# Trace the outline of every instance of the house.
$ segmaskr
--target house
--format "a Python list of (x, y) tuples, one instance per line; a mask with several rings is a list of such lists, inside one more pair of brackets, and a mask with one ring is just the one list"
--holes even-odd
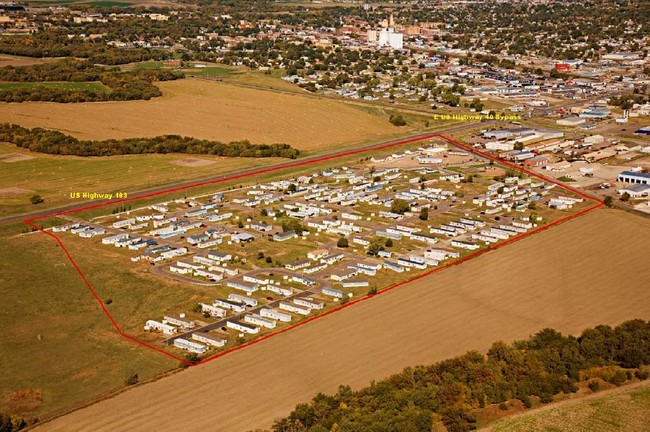
[(307, 253), (307, 257), (312, 260), (319, 260), (324, 258), (328, 256), (329, 255), (329, 251), (325, 249), (318, 249)]
[(289, 322), (292, 320), (292, 316), (288, 314), (271, 309), (267, 308), (264, 308), (260, 310), (260, 316), (284, 322)]
[(244, 322), (272, 329), (276, 327), (277, 323), (274, 319), (267, 318), (257, 314), (247, 314), (244, 318)]
[(211, 336), (206, 332), (198, 332), (192, 334), (192, 339), (215, 347), (220, 347), (224, 346), (227, 342), (227, 340), (218, 338)]
[(224, 299), (218, 299), (214, 301), (214, 306), (219, 306), (232, 311), (236, 313), (241, 313), (245, 311), (245, 306), (241, 303), (230, 300)]
[(208, 253), (208, 257), (213, 260), (221, 262), (229, 261), (232, 259), (232, 255), (228, 253), (217, 251), (211, 251)]
[(320, 310), (324, 307), (324, 303), (316, 301), (310, 298), (297, 298), (292, 301), (297, 305), (307, 307), (307, 308)]
[(227, 328), (231, 328), (244, 333), (255, 334), (259, 333), (259, 328), (251, 325), (244, 324), (238, 321), (230, 320), (229, 319), (226, 323)]
[(311, 311), (311, 309), (307, 307), (302, 307), (298, 305), (294, 304), (284, 303), (286, 302), (280, 302), (279, 304), (279, 308), (284, 310), (302, 315), (308, 316)]
[(163, 324), (173, 325), (180, 327), (184, 330), (188, 330), (192, 329), (195, 325), (194, 321), (187, 320), (182, 316), (166, 315), (163, 319)]
[(272, 226), (264, 223), (253, 223), (250, 225), (251, 229), (253, 229), (262, 232), (267, 232), (272, 230), (273, 228)]
[(480, 246), (477, 244), (467, 242), (463, 242), (458, 240), (452, 240), (451, 242), (451, 246), (460, 248), (464, 249), (473, 250), (478, 249)]
[(404, 267), (396, 263), (391, 262), (386, 260), (383, 264), (384, 269), (388, 269), (396, 272), (401, 273), (405, 271)]
[(334, 272), (330, 275), (330, 279), (334, 281), (338, 281), (338, 282), (346, 280), (356, 276), (357, 272), (356, 270), (352, 269), (342, 269), (335, 272)]
[(249, 233), (244, 232), (240, 232), (242, 233), (231, 234), (231, 240), (235, 243), (245, 243), (253, 241), (255, 238), (255, 236)]
[(228, 295), (228, 300), (244, 304), (247, 306), (251, 307), (255, 307), (258, 305), (258, 301), (255, 299), (237, 294), (232, 293)]
[(242, 282), (234, 281), (231, 280), (226, 282), (226, 285), (229, 287), (244, 291), (249, 295), (254, 292), (258, 290), (259, 287), (258, 284), (247, 284)]
[(213, 317), (218, 318), (222, 318), (226, 316), (226, 312), (225, 310), (215, 306), (202, 303), (200, 303), (201, 307), (203, 313), (208, 313)]
[(204, 345), (181, 338), (177, 338), (179, 339), (175, 339), (173, 343), (175, 347), (195, 353), (200, 354), (205, 353), (208, 349), (208, 347)]
[(297, 237), (297, 233), (293, 230), (292, 230), (285, 232), (281, 233), (277, 233), (273, 235), (273, 240), (279, 242), (285, 241)]
[(163, 334), (171, 334), (176, 333), (177, 329), (176, 327), (166, 324), (152, 320), (147, 320), (143, 330), (147, 331), (151, 331), (155, 330), (163, 332)]
[(304, 259), (306, 260), (299, 260), (285, 265), (286, 268), (293, 271), (308, 267), (311, 265), (311, 261)]
[(327, 287), (323, 287), (321, 291), (324, 295), (327, 295), (335, 298), (338, 299), (343, 297), (343, 292), (332, 288)]

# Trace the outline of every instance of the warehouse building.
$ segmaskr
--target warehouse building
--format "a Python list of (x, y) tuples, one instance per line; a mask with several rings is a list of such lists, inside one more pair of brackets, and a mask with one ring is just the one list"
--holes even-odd
[(642, 184), (650, 184), (650, 174), (631, 171), (622, 171), (618, 176), (617, 181), (625, 183)]

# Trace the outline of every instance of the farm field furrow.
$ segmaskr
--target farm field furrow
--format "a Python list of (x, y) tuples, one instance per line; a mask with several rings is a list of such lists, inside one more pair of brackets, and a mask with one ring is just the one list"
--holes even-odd
[(206, 429), (219, 425), (219, 431), (240, 431), (270, 426), (274, 418), (285, 415), (298, 403), (306, 401), (319, 391), (333, 392), (339, 384), (349, 384), (356, 388), (400, 370), (405, 366), (433, 362), (475, 349), (486, 350), (493, 341), (523, 338), (545, 327), (551, 327), (568, 334), (596, 324), (616, 324), (628, 319), (649, 317), (650, 299), (643, 295), (647, 278), (645, 270), (650, 262), (650, 245), (637, 233), (650, 228), (650, 221), (623, 212), (598, 210), (458, 266), (453, 267), (279, 336), (168, 378), (130, 390), (118, 396), (43, 425), (36, 429), (44, 431), (134, 431), (181, 426), (193, 429)]

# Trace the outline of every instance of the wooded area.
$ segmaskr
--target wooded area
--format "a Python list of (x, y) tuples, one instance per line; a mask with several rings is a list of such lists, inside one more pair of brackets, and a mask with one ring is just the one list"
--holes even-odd
[(15, 125), (5, 123), (0, 126), (0, 141), (8, 142), (31, 151), (57, 155), (96, 156), (110, 156), (131, 154), (170, 153), (205, 154), (229, 157), (250, 157), (254, 158), (273, 157), (280, 157), (294, 159), (299, 155), (299, 151), (288, 144), (252, 144), (246, 140), (227, 143), (216, 141), (203, 140), (175, 135), (163, 135), (151, 138), (138, 138), (116, 139), (97, 141), (83, 141), (60, 132), (38, 128), (30, 129)]
[(408, 367), (402, 372), (357, 391), (352, 391), (349, 386), (340, 386), (336, 395), (317, 394), (310, 403), (298, 405), (288, 417), (275, 421), (273, 432), (324, 432), (334, 430), (341, 432), (419, 431), (430, 432), (434, 424), (441, 422), (449, 432), (461, 432), (476, 429), (475, 411), (490, 404), (498, 404), (517, 398), (529, 409), (534, 400), (543, 403), (552, 402), (556, 394), (577, 392), (577, 382), (589, 380), (590, 388), (598, 389), (597, 378), (619, 386), (629, 380), (648, 379), (647, 368), (639, 368), (650, 363), (650, 321), (633, 320), (624, 323), (615, 328), (605, 325), (585, 330), (579, 337), (565, 336), (552, 329), (544, 329), (529, 339), (510, 344), (495, 342), (486, 355), (473, 351), (458, 357), (427, 366)]
[[(121, 71), (117, 68), (107, 68), (95, 65), (85, 60), (66, 59), (59, 61), (28, 66), (16, 67), (8, 66), (0, 69), (0, 81), (15, 82), (26, 82), (35, 83), (34, 87), (5, 89), (0, 91), (0, 101), (7, 102), (41, 101), (60, 102), (88, 102), (105, 101), (146, 100), (162, 95), (161, 90), (152, 83), (156, 81), (166, 81), (184, 78), (183, 74), (163, 69), (137, 69), (133, 71)], [(46, 87), (35, 84), (41, 82), (100, 82), (109, 88), (108, 92), (89, 90), (72, 90)]]

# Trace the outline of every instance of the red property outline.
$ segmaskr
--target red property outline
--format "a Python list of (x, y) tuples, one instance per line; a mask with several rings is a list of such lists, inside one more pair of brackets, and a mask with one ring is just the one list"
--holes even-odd
[[(571, 219), (576, 218), (604, 205), (603, 202), (576, 189), (522, 167), (498, 158), (440, 134), (430, 134), (390, 142), (373, 147), (353, 150), (333, 155), (328, 155), (304, 161), (299, 161), (285, 165), (262, 168), (241, 174), (236, 174), (215, 180), (200, 182), (180, 187), (176, 187), (141, 196), (94, 204), (71, 210), (53, 213), (22, 220), (25, 224), (55, 239), (93, 296), (104, 313), (120, 336), (131, 341), (181, 362), (189, 366), (196, 366), (251, 346), (329, 315), (407, 284), (492, 251), (539, 232), (550, 228)], [(321, 314), (309, 318), (301, 322), (208, 357), (195, 364), (164, 350), (124, 333), (111, 315), (98, 295), (59, 237), (51, 232), (45, 230), (33, 223), (37, 220), (88, 210), (124, 202), (144, 199), (164, 194), (211, 184), (215, 184), (261, 174), (289, 169), (318, 163), (373, 151), (397, 147), (433, 138), (439, 138), (474, 154), (525, 173), (549, 183), (554, 184), (596, 203), (592, 206), (561, 218), (549, 224), (538, 227), (534, 229), (470, 254), (460, 259), (432, 269), (400, 282), (394, 284), (374, 294), (358, 298)]]

